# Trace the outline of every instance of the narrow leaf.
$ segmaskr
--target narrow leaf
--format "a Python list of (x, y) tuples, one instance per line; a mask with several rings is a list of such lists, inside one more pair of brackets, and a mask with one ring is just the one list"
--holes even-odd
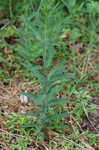
[(26, 128), (37, 127), (37, 124), (33, 123), (28, 124), (20, 126), (23, 128)]
[(68, 98), (63, 98), (55, 99), (49, 102), (51, 103), (47, 104), (50, 106), (58, 105), (56, 104), (61, 104), (65, 102), (67, 102), (71, 100), (71, 98), (66, 97)]
[(26, 62), (28, 63), (21, 63), (22, 65), (28, 69), (28, 70), (33, 71), (41, 70), (42, 68), (43, 67), (39, 65), (35, 66), (31, 65), (33, 64)]
[(65, 74), (61, 74), (53, 77), (54, 78), (50, 81), (54, 82), (58, 80), (62, 80), (74, 78), (74, 74), (72, 73), (63, 73)]
[(67, 74), (62, 74), (54, 76), (53, 77), (52, 79), (48, 81), (48, 89), (52, 88), (53, 86), (58, 85), (63, 82), (67, 80), (68, 79), (72, 79), (76, 76), (74, 74), (70, 73), (65, 73)]
[(61, 86), (57, 86), (53, 88), (51, 88), (48, 94), (48, 98), (47, 96), (48, 101), (49, 101), (53, 100), (56, 95), (60, 92), (63, 87), (63, 85), (59, 85)]
[(36, 95), (23, 92), (20, 93), (20, 94), (28, 97), (32, 99), (37, 100), (37, 96)]
[(53, 47), (49, 46), (51, 47), (48, 47), (48, 48), (44, 50), (45, 56), (43, 57), (44, 59), (45, 68), (47, 68), (51, 66), (52, 58), (53, 60), (54, 54), (55, 52), (53, 51), (55, 51)]
[(48, 76), (48, 80), (50, 80), (53, 75), (55, 75), (63, 73), (63, 72), (65, 68), (66, 67), (62, 65), (64, 64), (58, 64), (49, 72)]
[(70, 14), (71, 10), (71, 9), (69, 5), (66, 1), (62, 0), (61, 0), (68, 10)]
[(43, 102), (45, 98), (46, 94), (45, 96), (45, 93), (40, 93), (42, 94), (38, 94), (37, 97), (37, 101), (35, 101), (36, 105), (44, 104), (43, 103)]
[(35, 113), (24, 113), (25, 116), (30, 116), (34, 117), (39, 118), (39, 117), (40, 116)]
[(55, 115), (49, 117), (46, 121), (47, 122), (51, 121), (52, 120), (60, 120), (66, 117), (69, 117), (71, 115), (68, 113), (64, 113), (60, 114), (56, 113)]
[(31, 72), (33, 75), (34, 76), (38, 78), (38, 79), (44, 87), (46, 86), (45, 77), (43, 73), (38, 70), (42, 69), (42, 67), (38, 65), (39, 66), (33, 66), (29, 63), (26, 64), (22, 63), (30, 72), (31, 70)]

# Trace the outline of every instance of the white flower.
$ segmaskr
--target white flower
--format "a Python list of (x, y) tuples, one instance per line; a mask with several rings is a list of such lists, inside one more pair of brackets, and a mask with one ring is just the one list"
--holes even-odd
[(20, 99), (22, 104), (27, 104), (28, 102), (29, 101), (27, 96), (21, 95), (20, 94)]

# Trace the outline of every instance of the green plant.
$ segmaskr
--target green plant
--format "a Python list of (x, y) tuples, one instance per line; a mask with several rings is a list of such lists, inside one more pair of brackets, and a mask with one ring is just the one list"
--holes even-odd
[[(23, 57), (21, 56), (21, 64), (29, 70), (29, 75), (32, 76), (36, 77), (40, 82), (42, 86), (42, 88), (40, 92), (36, 95), (27, 93), (21, 93), (35, 100), (35, 104), (36, 108), (39, 112), (39, 114), (29, 113), (25, 114), (28, 115), (33, 116), (37, 118), (36, 124), (34, 123), (28, 124), (24, 127), (35, 127), (36, 129), (36, 134), (38, 133), (42, 133), (42, 137), (43, 136), (47, 129), (52, 128), (51, 124), (52, 120), (61, 120), (65, 117), (69, 116), (70, 115), (66, 112), (62, 113), (64, 112), (57, 111), (57, 106), (55, 110), (55, 108), (53, 108), (59, 104), (66, 102), (70, 100), (70, 98), (56, 98), (57, 94), (61, 91), (64, 86), (64, 82), (68, 80), (70, 80), (75, 76), (71, 73), (67, 73), (65, 70), (66, 66), (64, 64), (60, 63), (53, 67), (53, 65), (52, 61), (54, 57), (55, 51), (55, 47), (57, 44), (57, 39), (61, 36), (62, 32), (64, 26), (65, 20), (62, 12), (61, 5), (57, 4), (55, 6), (54, 1), (46, 0), (48, 1), (43, 1), (41, 5), (40, 12), (36, 13), (35, 14), (32, 22), (28, 19), (24, 17), (23, 19), (24, 23), (25, 26), (19, 30), (19, 33), (21, 33), (25, 36), (21, 36), (20, 41), (24, 46), (23, 53)], [(26, 60), (25, 56), (29, 54), (29, 50), (31, 47), (33, 42), (31, 41), (33, 41), (39, 44), (39, 45), (42, 49), (42, 51), (41, 55), (43, 58), (42, 60), (44, 64), (43, 66), (37, 65), (38, 66), (33, 66), (31, 58), (30, 60), (28, 56)], [(27, 41), (25, 46), (23, 42), (24, 40), (28, 40)], [(22, 53), (17, 49), (18, 53)], [(25, 29), (25, 32), (21, 32), (24, 31)], [(55, 128), (55, 126), (52, 127)]]
[(97, 133), (98, 134), (89, 133), (88, 135), (90, 144), (93, 145), (95, 145), (96, 148), (99, 148), (99, 146), (95, 144), (98, 143), (99, 139), (99, 134)]
[(77, 122), (78, 120), (81, 124), (83, 117), (84, 116), (88, 117), (88, 112), (90, 111), (92, 111), (87, 108), (88, 104), (91, 100), (91, 96), (88, 94), (87, 90), (81, 89), (80, 88), (78, 92), (75, 88), (73, 91), (73, 94), (77, 95), (76, 96), (76, 101), (74, 102), (75, 106), (73, 109), (73, 113), (75, 114), (75, 118), (77, 119)]
[[(8, 84), (12, 77), (22, 79), (30, 81), (32, 77), (32, 84), (35, 88), (36, 84), (40, 84), (40, 90), (37, 94), (21, 93), (34, 100), (33, 107), (35, 107), (35, 113), (26, 113), (23, 115), (11, 114), (6, 122), (9, 132), (6, 136), (1, 133), (0, 140), (4, 141), (4, 143), (10, 143), (11, 145), (8, 144), (11, 149), (17, 149), (19, 150), (28, 149), (28, 145), (38, 140), (43, 141), (46, 135), (51, 131), (58, 134), (56, 138), (51, 138), (50, 144), (52, 145), (53, 149), (65, 149), (69, 150), (72, 149), (76, 150), (83, 149), (87, 150), (91, 149), (90, 145), (97, 149), (98, 149), (98, 134), (93, 134), (83, 130), (79, 131), (80, 125), (83, 124), (83, 118), (88, 117), (88, 112), (96, 113), (96, 107), (94, 104), (90, 104), (93, 99), (93, 96), (98, 96), (99, 86), (97, 83), (97, 76), (99, 65), (95, 55), (97, 55), (95, 48), (98, 50), (98, 43), (99, 39), (98, 35), (99, 15), (99, 4), (98, 0), (50, 0), (15, 0), (8, 0), (4, 1), (0, 0), (0, 13), (3, 14), (3, 19), (0, 18), (0, 80)], [(14, 44), (9, 44), (6, 40), (7, 37), (10, 42), (10, 37), (16, 40)], [(78, 49), (78, 55), (75, 54), (77, 44), (82, 45), (82, 50)], [(69, 117), (70, 121), (68, 122), (68, 117), (65, 121), (66, 116), (71, 115), (66, 111), (72, 112), (72, 116)], [(7, 48), (8, 53), (4, 55), (4, 49)], [(67, 122), (71, 124), (70, 129), (66, 125)], [(86, 135), (89, 143), (85, 143)], [(72, 102), (65, 103), (72, 99)], [(11, 59), (7, 61), (7, 56)], [(70, 131), (72, 126), (72, 134)], [(38, 133), (38, 137), (34, 135)], [(6, 26), (5, 22), (9, 23)], [(65, 34), (64, 38), (61, 37)], [(18, 63), (21, 62), (22, 66)], [(90, 130), (88, 127), (86, 130)], [(15, 25), (11, 24), (15, 23)]]
[(86, 24), (88, 27), (87, 31), (89, 35), (88, 34), (89, 37), (89, 41), (88, 39), (89, 45), (89, 46), (94, 47), (96, 42), (99, 41), (98, 34), (97, 36), (99, 21), (98, 16), (99, 18), (99, 2), (92, 0), (88, 0), (87, 2), (86, 0), (85, 6), (83, 10), (83, 14), (85, 15), (84, 21), (85, 19)]
[[(35, 127), (36, 129), (36, 133), (39, 133), (41, 131), (46, 132), (47, 129), (50, 129), (49, 123), (53, 120), (61, 120), (63, 118), (68, 116), (69, 114), (67, 112), (63, 113), (61, 112), (57, 112), (57, 107), (56, 110), (53, 106), (63, 103), (71, 99), (69, 98), (55, 98), (56, 95), (60, 92), (64, 85), (62, 82), (63, 82), (67, 79), (71, 77), (71, 78), (73, 77), (72, 74), (67, 74), (69, 73), (63, 74), (64, 66), (63, 66), (60, 64), (59, 64), (56, 66), (48, 73), (45, 72), (43, 73), (36, 69), (42, 69), (42, 67), (40, 66), (38, 66), (34, 67), (29, 65), (31, 64), (25, 64), (23, 65), (27, 67), (27, 69), (31, 70), (31, 73), (39, 79), (40, 83), (41, 83), (43, 88), (40, 93), (37, 94), (37, 95), (25, 93), (21, 93), (24, 94), (26, 96), (35, 100), (35, 105), (38, 110), (39, 110), (39, 114), (28, 113), (25, 115), (28, 115), (36, 117), (38, 121), (37, 120), (37, 124), (34, 123), (28, 124), (24, 127)], [(54, 110), (53, 112), (51, 109), (52, 107)], [(55, 128), (55, 126), (51, 127), (54, 128)], [(59, 69), (60, 67), (60, 71)]]
[(6, 18), (8, 18), (13, 22), (17, 19), (18, 19), (19, 16), (23, 15), (23, 14), (27, 16), (28, 15), (34, 10), (32, 10), (33, 8), (34, 1), (33, 3), (32, 0), (26, 0), (28, 1), (22, 0), (16, 0), (18, 1), (8, 0), (4, 1), (0, 0), (0, 9), (3, 13)]
[[(19, 127), (27, 123), (28, 121), (29, 123), (29, 118), (27, 116), (19, 115), (18, 115), (14, 113), (13, 113), (9, 115), (8, 116), (8, 120), (5, 121), (5, 125), (8, 126), (9, 126), (9, 131), (8, 136), (4, 135), (2, 135), (2, 139), (6, 142), (9, 142), (10, 143), (9, 147), (13, 150), (15, 149), (18, 150), (22, 150), (27, 148), (27, 146), (32, 144), (33, 143), (33, 139), (34, 139), (32, 135), (31, 137), (31, 133), (34, 132), (33, 128), (30, 130), (24, 130), (26, 129)], [(15, 138), (15, 142), (14, 140)]]
[(68, 1), (61, 0), (64, 5), (67, 9), (70, 15), (74, 15), (73, 16), (77, 14), (77, 12), (78, 12), (82, 9), (84, 2), (80, 1), (78, 2), (77, 0), (71, 1), (73, 0), (66, 0)]

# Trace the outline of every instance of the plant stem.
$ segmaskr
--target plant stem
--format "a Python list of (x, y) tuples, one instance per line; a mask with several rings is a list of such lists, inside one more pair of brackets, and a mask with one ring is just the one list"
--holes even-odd
[(11, 23), (12, 21), (13, 16), (12, 9), (12, 0), (10, 0), (9, 9), (10, 9), (10, 13)]
[[(44, 107), (43, 111), (45, 118), (44, 119), (46, 119), (46, 117), (48, 110), (47, 102), (48, 92), (48, 87), (47, 89), (48, 85), (47, 77), (45, 77), (46, 82), (45, 93), (45, 97), (43, 103), (43, 109)], [(44, 121), (45, 120), (43, 120), (43, 121)]]

